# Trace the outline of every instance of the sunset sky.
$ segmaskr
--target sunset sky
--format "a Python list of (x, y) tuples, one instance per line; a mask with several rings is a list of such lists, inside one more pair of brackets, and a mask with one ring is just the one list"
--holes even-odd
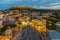
[(60, 9), (60, 0), (0, 0), (0, 10), (3, 10), (8, 8), (12, 6), (24, 5), (25, 6), (33, 6), (34, 8), (41, 9)]

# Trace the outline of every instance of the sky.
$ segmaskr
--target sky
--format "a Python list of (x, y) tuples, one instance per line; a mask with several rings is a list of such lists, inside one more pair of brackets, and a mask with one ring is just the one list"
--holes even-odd
[(60, 0), (0, 0), (0, 10), (4, 10), (10, 8), (12, 6), (17, 6), (21, 5), (26, 6), (32, 6), (37, 9), (60, 9)]

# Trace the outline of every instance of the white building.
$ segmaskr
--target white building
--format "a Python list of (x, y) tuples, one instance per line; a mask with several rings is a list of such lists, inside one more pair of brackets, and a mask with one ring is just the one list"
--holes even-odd
[(60, 22), (59, 20), (56, 24), (56, 29), (59, 33), (60, 31)]

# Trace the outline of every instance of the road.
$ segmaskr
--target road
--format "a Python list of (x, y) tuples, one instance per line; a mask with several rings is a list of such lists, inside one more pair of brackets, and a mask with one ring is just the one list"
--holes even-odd
[[(33, 27), (28, 26), (24, 28), (24, 30), (23, 28), (21, 32), (19, 29), (19, 34), (17, 38), (15, 39), (18, 40), (42, 40), (42, 38), (39, 32), (32, 28)], [(21, 35), (20, 36), (20, 34), (21, 34)]]

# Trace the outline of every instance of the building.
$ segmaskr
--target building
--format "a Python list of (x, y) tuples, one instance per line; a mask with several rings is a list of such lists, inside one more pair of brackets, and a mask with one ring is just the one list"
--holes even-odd
[(56, 22), (56, 29), (59, 33), (60, 31), (60, 21)]
[(42, 17), (44, 18), (48, 18), (53, 14), (51, 13), (42, 13)]
[(47, 35), (46, 40), (60, 40), (60, 33), (55, 30), (49, 30), (47, 33)]

